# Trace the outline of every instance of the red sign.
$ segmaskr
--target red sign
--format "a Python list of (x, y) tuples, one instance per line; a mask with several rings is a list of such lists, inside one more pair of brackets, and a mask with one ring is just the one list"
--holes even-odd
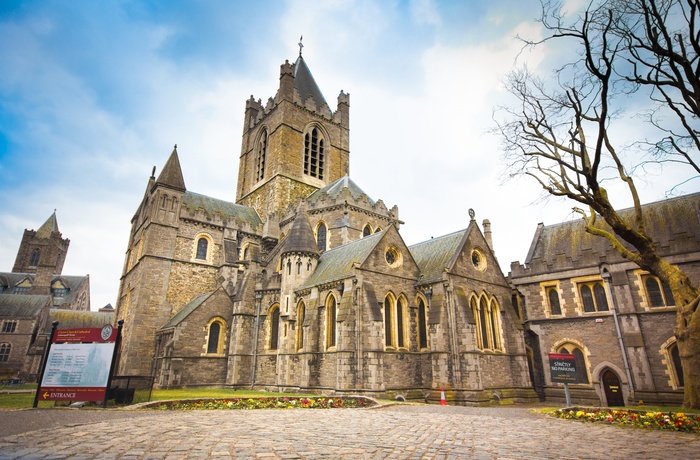
[(88, 328), (70, 329), (56, 330), (56, 332), (52, 343), (79, 343), (102, 342), (115, 342), (117, 337), (117, 330), (108, 324), (101, 328)]
[(101, 402), (105, 399), (106, 387), (41, 387), (40, 389), (39, 400), (46, 401), (90, 401)]

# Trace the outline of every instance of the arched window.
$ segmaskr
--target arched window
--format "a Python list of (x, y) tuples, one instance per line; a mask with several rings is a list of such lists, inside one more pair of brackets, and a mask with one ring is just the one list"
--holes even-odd
[(385, 341), (385, 346), (396, 348), (403, 348), (407, 346), (406, 339), (405, 311), (405, 302), (402, 296), (397, 300), (390, 293), (385, 297), (384, 304), (384, 319)]
[(372, 232), (371, 228), (369, 224), (368, 224), (364, 227), (363, 232), (363, 237), (366, 237), (372, 234)]
[(583, 285), (581, 288), (581, 297), (583, 304), (585, 312), (595, 312), (595, 306), (592, 295), (590, 287), (587, 285)]
[(423, 349), (428, 348), (427, 331), (427, 320), (426, 307), (424, 302), (422, 298), (418, 298), (418, 332), (419, 348)]
[(304, 343), (304, 334), (303, 325), (305, 317), (305, 305), (303, 301), (299, 303), (297, 310), (296, 328), (296, 347), (297, 351), (303, 349)]
[(198, 240), (197, 244), (196, 259), (202, 260), (206, 260), (207, 258), (208, 241), (206, 238), (202, 237)]
[(256, 161), (255, 178), (256, 182), (262, 180), (264, 177), (265, 171), (265, 167), (268, 145), (268, 137), (267, 130), (263, 130), (258, 143), (256, 155)]
[(501, 327), (498, 303), (494, 300), (489, 301), (485, 295), (481, 295), (483, 296), (477, 301), (476, 297), (472, 297), (471, 306), (474, 316), (477, 321), (476, 329), (477, 337), (477, 345), (480, 349), (484, 350), (503, 351), (503, 346), (501, 340)]
[(590, 313), (595, 312), (609, 311), (609, 307), (605, 288), (601, 282), (597, 281), (587, 282), (578, 284), (579, 293), (584, 312)]
[(556, 287), (549, 287), (545, 290), (547, 290), (547, 295), (548, 295), (550, 311), (551, 315), (561, 315), (561, 310), (559, 296), (558, 292)]
[(389, 347), (393, 345), (392, 328), (393, 317), (392, 312), (392, 302), (389, 296), (386, 296), (384, 303), (384, 318), (385, 340), (385, 346)]
[(325, 156), (324, 147), (324, 140), (320, 131), (318, 128), (314, 127), (311, 131), (306, 133), (304, 139), (304, 174), (323, 180), (324, 176), (324, 160)]
[(574, 355), (575, 361), (575, 365), (577, 377), (577, 383), (582, 384), (589, 384), (588, 372), (588, 368), (586, 360), (583, 352), (580, 348), (575, 345), (571, 344), (566, 344), (558, 349), (558, 353), (565, 354), (570, 354)]
[(670, 288), (667, 284), (656, 277), (648, 274), (644, 279), (644, 283), (646, 291), (648, 302), (651, 307), (675, 306), (675, 302)]
[(39, 249), (35, 249), (32, 253), (31, 258), (29, 265), (29, 266), (34, 267), (38, 266), (39, 262), (40, 255), (40, 251)]
[(297, 269), (297, 274), (299, 274), (301, 273), (302, 263), (301, 261), (298, 261), (296, 265)]
[(327, 348), (335, 347), (336, 345), (337, 326), (336, 322), (337, 318), (337, 306), (335, 297), (333, 295), (329, 295), (326, 303), (327, 315), (326, 313), (327, 325)]
[(317, 245), (319, 252), (323, 252), (326, 250), (326, 246), (327, 232), (326, 226), (323, 222), (318, 224), (317, 231)]
[(609, 308), (606, 294), (605, 289), (601, 283), (596, 283), (594, 287), (594, 293), (596, 305), (598, 311), (609, 311)]
[(0, 344), (0, 362), (7, 362), (9, 359), (10, 354), (12, 345), (9, 343), (4, 343)]
[(207, 353), (212, 354), (218, 354), (222, 352), (220, 348), (222, 340), (221, 339), (221, 335), (222, 329), (220, 321), (213, 321), (209, 326), (209, 331), (207, 347)]
[(677, 344), (675, 341), (668, 349), (669, 354), (671, 358), (672, 370), (675, 381), (678, 387), (684, 387), (684, 376), (682, 364)]
[(272, 308), (269, 315), (270, 323), (270, 341), (269, 346), (270, 350), (275, 350), (278, 348), (279, 338), (279, 326), (280, 312), (279, 305)]

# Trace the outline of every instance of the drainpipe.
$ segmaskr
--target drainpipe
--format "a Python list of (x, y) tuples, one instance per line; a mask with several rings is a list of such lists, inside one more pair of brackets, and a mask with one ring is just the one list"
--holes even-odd
[(255, 326), (254, 341), (254, 346), (251, 377), (251, 384), (250, 388), (253, 389), (256, 381), (257, 353), (258, 355), (258, 343), (259, 325), (261, 308), (262, 298), (263, 296), (261, 292), (256, 292), (255, 296), (257, 307)]
[(601, 275), (610, 293), (611, 302), (611, 306), (613, 314), (616, 331), (620, 349), (622, 354), (623, 362), (628, 382), (630, 394), (634, 395), (634, 388), (626, 352), (621, 334), (612, 288), (611, 279), (611, 275), (607, 268), (601, 268)]

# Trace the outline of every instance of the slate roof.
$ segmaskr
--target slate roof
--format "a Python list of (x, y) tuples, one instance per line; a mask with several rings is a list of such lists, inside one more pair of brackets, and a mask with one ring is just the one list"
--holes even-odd
[(408, 247), (411, 254), (418, 265), (421, 274), (418, 283), (431, 283), (441, 280), (445, 269), (450, 267), (449, 263), (454, 255), (459, 249), (461, 243), (468, 229), (464, 229), (450, 234), (428, 240)]
[(214, 292), (210, 292), (199, 296), (194, 299), (186, 305), (169, 320), (161, 329), (166, 329), (171, 328), (177, 326), (181, 322), (191, 313), (205, 302)]
[(164, 185), (178, 190), (185, 191), (186, 189), (177, 151), (177, 146), (175, 146), (163, 169), (156, 180), (156, 184)]
[(59, 232), (57, 223), (56, 212), (54, 211), (47, 221), (37, 230), (36, 235), (37, 237), (42, 238), (48, 239), (53, 232)]
[(300, 55), (295, 63), (294, 74), (294, 84), (301, 98), (303, 104), (309, 96), (312, 97), (316, 105), (317, 109), (320, 109), (324, 104), (330, 108), (322, 94), (302, 56)]
[(355, 182), (350, 179), (348, 175), (342, 177), (320, 189), (312, 193), (307, 199), (308, 203), (313, 203), (325, 196), (329, 196), (336, 200), (343, 189), (347, 188), (353, 197), (358, 200), (364, 196), (370, 203), (374, 204), (376, 202), (368, 196)]
[(38, 315), (40, 311), (51, 303), (51, 297), (47, 295), (19, 295), (12, 294), (8, 295), (0, 295), (0, 317), (32, 317)]
[(248, 222), (254, 229), (263, 223), (254, 208), (225, 201), (188, 191), (184, 193), (182, 204), (185, 206), (193, 213), (198, 209), (203, 209), (208, 215), (212, 216), (217, 213), (221, 214), (226, 220), (234, 220), (238, 222)]
[[(51, 283), (52, 283), (58, 279), (62, 280), (68, 289), (67, 295), (64, 298), (63, 303), (73, 303), (78, 292), (83, 283), (88, 282), (89, 276), (53, 275)], [(32, 273), (0, 272), (0, 286), (5, 286), (6, 290), (0, 294), (0, 298), (7, 295), (13, 295), (12, 290), (14, 286), (26, 278), (28, 278), (34, 281), (36, 274)]]
[[(657, 243), (661, 253), (665, 256), (700, 249), (700, 193), (696, 193), (643, 205), (643, 209), (647, 231)], [(623, 259), (604, 238), (591, 235), (585, 232), (584, 220), (578, 219), (549, 226), (540, 225), (536, 232), (525, 262), (528, 265), (538, 260), (550, 265), (556, 265), (557, 255), (564, 254), (573, 260), (579, 260), (585, 251), (598, 256), (606, 256), (608, 261), (621, 260)], [(626, 220), (631, 221), (634, 209), (630, 208), (619, 211)]]
[(297, 214), (289, 233), (285, 238), (281, 250), (280, 254), (291, 253), (298, 253), (318, 255), (318, 250), (317, 243), (315, 239), (309, 222), (304, 211), (300, 210)]
[(363, 238), (329, 250), (321, 254), (319, 261), (315, 270), (298, 290), (302, 290), (314, 286), (340, 280), (347, 278), (353, 274), (352, 268), (354, 263), (362, 263), (370, 254), (383, 235), (383, 232), (379, 232)]

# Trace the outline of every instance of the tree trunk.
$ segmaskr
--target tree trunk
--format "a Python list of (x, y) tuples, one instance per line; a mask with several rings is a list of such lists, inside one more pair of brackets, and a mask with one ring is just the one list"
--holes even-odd
[(683, 409), (700, 409), (700, 311), (698, 307), (700, 300), (700, 291), (693, 287), (685, 273), (676, 266), (670, 264), (664, 271), (670, 275), (667, 282), (673, 293), (677, 310), (676, 325), (674, 331), (683, 369), (684, 383), (684, 396)]

